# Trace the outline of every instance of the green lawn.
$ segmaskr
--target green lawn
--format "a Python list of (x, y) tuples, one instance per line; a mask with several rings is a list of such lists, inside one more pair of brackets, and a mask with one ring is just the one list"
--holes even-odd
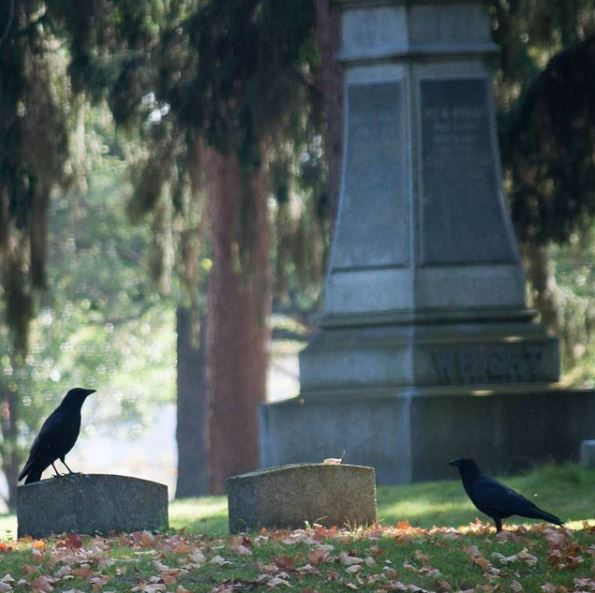
[[(378, 517), (383, 524), (389, 526), (406, 519), (414, 526), (429, 528), (433, 526), (454, 527), (469, 523), (477, 517), (487, 521), (473, 506), (465, 494), (459, 479), (450, 481), (430, 482), (403, 486), (379, 487), (377, 491)], [(585, 520), (595, 520), (595, 471), (586, 470), (575, 464), (547, 465), (525, 475), (501, 478), (506, 483), (532, 500), (537, 504), (570, 522), (570, 526), (578, 526)], [(170, 507), (170, 523), (173, 528), (185, 527), (192, 532), (207, 534), (225, 534), (227, 529), (227, 511), (226, 498), (222, 496), (174, 501)], [(506, 524), (523, 524), (523, 519), (511, 518)]]
[[(568, 521), (568, 530), (533, 523), (531, 527), (506, 522), (508, 529), (497, 537), (491, 525), (474, 523), (479, 514), (471, 507), (458, 480), (377, 489), (380, 525), (351, 531), (318, 529), (289, 532), (271, 532), (228, 537), (226, 497), (212, 497), (172, 502), (170, 509), (171, 532), (159, 535), (140, 533), (109, 538), (66, 536), (40, 541), (4, 539), (0, 546), (0, 592), (31, 593), (76, 592), (187, 593), (239, 593), (287, 588), (302, 593), (345, 593), (348, 589), (371, 593), (390, 593), (394, 591), (493, 593), (574, 593), (595, 591), (595, 473), (574, 465), (546, 466), (526, 475), (504, 479), (508, 484)], [(14, 533), (14, 515), (1, 518), (0, 529), (5, 536)]]

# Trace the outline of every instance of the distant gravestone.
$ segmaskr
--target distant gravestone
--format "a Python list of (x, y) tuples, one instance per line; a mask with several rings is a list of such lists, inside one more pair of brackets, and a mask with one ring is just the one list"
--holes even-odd
[(376, 521), (376, 497), (374, 468), (339, 464), (295, 464), (261, 470), (233, 477), (228, 479), (229, 528), (231, 533), (260, 528), (302, 528), (306, 522), (339, 527), (371, 524)]
[(584, 440), (581, 442), (580, 455), (580, 462), (583, 467), (590, 469), (595, 469), (595, 440)]
[(168, 527), (168, 503), (167, 486), (154, 482), (125, 476), (98, 474), (73, 474), (20, 486), (17, 490), (17, 510), (18, 536), (44, 537), (53, 534), (71, 532), (87, 534), (136, 531), (141, 530), (161, 530)]

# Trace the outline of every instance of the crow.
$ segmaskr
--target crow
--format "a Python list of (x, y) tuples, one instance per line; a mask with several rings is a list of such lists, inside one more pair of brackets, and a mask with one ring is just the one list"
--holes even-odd
[(31, 448), (28, 460), (18, 477), (19, 481), (26, 476), (25, 484), (39, 481), (44, 470), (51, 464), (57, 476), (61, 475), (53, 463), (59, 458), (71, 474), (72, 472), (65, 461), (65, 456), (73, 447), (79, 435), (81, 423), (81, 407), (87, 397), (96, 391), (91, 389), (75, 388), (69, 391), (59, 405), (43, 424)]
[(533, 503), (515, 491), (492, 478), (481, 473), (479, 468), (473, 459), (460, 458), (450, 461), (450, 465), (458, 467), (465, 491), (478, 510), (492, 518), (499, 533), (502, 528), (502, 519), (514, 515), (530, 518), (539, 519), (558, 525), (563, 525), (563, 520), (539, 508)]

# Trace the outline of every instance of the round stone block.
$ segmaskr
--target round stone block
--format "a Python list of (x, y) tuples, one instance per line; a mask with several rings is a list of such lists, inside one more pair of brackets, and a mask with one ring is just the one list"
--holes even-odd
[(167, 486), (151, 481), (118, 475), (96, 474), (71, 474), (20, 486), (17, 490), (17, 510), (18, 536), (44, 537), (53, 534), (68, 532), (87, 534), (137, 531), (142, 530), (162, 530), (168, 528), (168, 501)]
[(374, 469), (370, 467), (339, 464), (295, 464), (260, 470), (227, 479), (230, 533), (236, 533), (252, 529), (303, 528), (306, 522), (339, 527), (373, 524), (376, 520), (376, 494)]

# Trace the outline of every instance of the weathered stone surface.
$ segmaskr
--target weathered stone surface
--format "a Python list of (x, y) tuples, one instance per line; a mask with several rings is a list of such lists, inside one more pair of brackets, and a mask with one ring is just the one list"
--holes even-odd
[(335, 526), (371, 524), (376, 521), (376, 501), (374, 468), (350, 465), (300, 464), (265, 469), (227, 479), (230, 533), (263, 527), (270, 528), (302, 528), (306, 522)]
[(423, 199), (422, 254), (423, 262), (428, 265), (515, 262), (517, 258), (510, 235), (500, 197), (500, 183), (493, 126), (490, 110), (488, 78), (457, 78), (453, 79), (429, 79), (420, 81), (421, 109), (421, 148), (423, 179)]
[(86, 534), (166, 529), (168, 525), (168, 503), (167, 486), (155, 482), (118, 475), (92, 474), (73, 474), (21, 486), (17, 490), (17, 508), (18, 536), (44, 537), (56, 533), (73, 532)]
[(591, 469), (595, 469), (595, 440), (584, 440), (581, 442), (580, 453), (580, 461), (581, 465), (587, 468)]
[(395, 389), (343, 390), (292, 399), (264, 405), (261, 410), (262, 466), (318, 460), (344, 450), (346, 462), (374, 467), (377, 484), (405, 483), (438, 479), (455, 479), (449, 459), (464, 456), (477, 459), (486, 472), (503, 474), (527, 469), (535, 464), (549, 461), (577, 460), (581, 440), (592, 438), (595, 425), (595, 391), (536, 391), (527, 386), (511, 386), (507, 389), (467, 389), (463, 386), (446, 386), (440, 389), (432, 388), (413, 396)]
[(383, 82), (372, 84), (352, 84), (348, 86), (346, 98), (348, 106), (346, 168), (344, 180), (344, 205), (337, 220), (336, 233), (343, 248), (333, 253), (333, 266), (339, 269), (378, 266), (400, 266), (408, 263), (409, 249), (407, 210), (407, 198), (403, 176), (405, 165), (402, 85), (398, 82)]

